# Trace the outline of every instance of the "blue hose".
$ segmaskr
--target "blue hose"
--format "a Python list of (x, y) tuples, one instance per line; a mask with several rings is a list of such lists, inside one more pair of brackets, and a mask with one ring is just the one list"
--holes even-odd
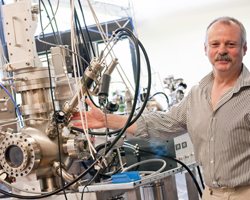
[[(1, 84), (0, 85), (5, 91), (9, 96), (13, 102), (17, 111), (18, 115), (19, 115), (19, 119), (22, 120), (20, 111), (19, 110), (16, 104), (16, 103), (10, 94), (5, 87)], [(23, 126), (23, 124), (21, 121), (21, 126)]]

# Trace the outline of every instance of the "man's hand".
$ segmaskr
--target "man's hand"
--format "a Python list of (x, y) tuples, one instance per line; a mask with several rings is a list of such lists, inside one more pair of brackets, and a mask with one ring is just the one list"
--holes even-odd
[[(84, 121), (84, 125), (86, 126), (86, 120), (89, 128), (93, 129), (97, 129), (100, 128), (105, 127), (105, 115), (99, 108), (95, 107), (93, 103), (88, 99), (86, 99), (86, 103), (91, 107), (91, 110), (86, 112), (87, 120), (85, 119), (85, 114), (84, 112), (82, 113)], [(81, 120), (81, 117), (79, 112), (75, 112), (72, 117), (71, 120)], [(79, 128), (83, 128), (81, 122), (75, 122), (74, 125), (75, 126)]]

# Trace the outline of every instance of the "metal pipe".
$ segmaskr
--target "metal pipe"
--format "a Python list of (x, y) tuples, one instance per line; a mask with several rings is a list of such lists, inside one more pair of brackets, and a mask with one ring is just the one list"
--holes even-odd
[[(75, 106), (77, 105), (78, 101), (78, 91), (76, 91), (72, 98), (71, 97), (70, 101), (65, 102), (65, 104), (63, 106), (63, 110), (66, 114), (67, 115), (67, 119), (69, 118)], [(90, 87), (94, 80), (92, 78), (85, 76), (85, 80), (87, 88), (91, 88)], [(82, 87), (83, 94), (86, 90), (86, 89), (83, 78), (82, 78), (81, 82), (79, 86), (81, 89)], [(79, 91), (80, 98), (82, 98), (80, 90)]]
[[(89, 89), (94, 81), (98, 82), (97, 78), (99, 77), (99, 72), (101, 72), (103, 70), (104, 66), (104, 64), (100, 63), (99, 59), (94, 58), (91, 63), (91, 68), (90, 66), (86, 69), (84, 77), (85, 77), (85, 83), (84, 82), (83, 77), (79, 86), (81, 89), (82, 87), (83, 94), (86, 90), (85, 84), (86, 83), (87, 88)], [(63, 106), (63, 110), (66, 114), (67, 115), (67, 119), (69, 119), (73, 110), (77, 104), (78, 102), (78, 92), (80, 96), (80, 98), (82, 98), (80, 90), (78, 91), (76, 91), (70, 101), (65, 102), (65, 103)], [(111, 74), (115, 68), (118, 63), (118, 59), (116, 58), (112, 60), (105, 72), (105, 74), (111, 75)]]
[[(57, 171), (58, 176), (62, 176), (60, 174), (61, 174), (60, 172), (62, 169), (62, 175), (63, 179), (68, 183), (72, 182), (75, 179), (73, 175), (68, 174), (65, 169), (62, 168), (60, 171), (60, 168), (58, 168)], [(70, 186), (70, 188), (75, 190), (76, 189), (80, 186), (80, 182), (78, 182), (74, 183), (74, 184)]]

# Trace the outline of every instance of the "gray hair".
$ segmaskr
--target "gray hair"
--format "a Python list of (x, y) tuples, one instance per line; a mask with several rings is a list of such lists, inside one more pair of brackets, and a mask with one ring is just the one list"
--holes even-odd
[(222, 23), (227, 25), (231, 25), (231, 22), (233, 22), (239, 25), (239, 26), (241, 30), (241, 36), (242, 48), (243, 46), (247, 41), (246, 36), (246, 31), (242, 23), (236, 19), (235, 18), (224, 16), (226, 17), (220, 17), (212, 21), (209, 25), (206, 30), (205, 43), (207, 46), (207, 34), (209, 29), (214, 23), (218, 21)]

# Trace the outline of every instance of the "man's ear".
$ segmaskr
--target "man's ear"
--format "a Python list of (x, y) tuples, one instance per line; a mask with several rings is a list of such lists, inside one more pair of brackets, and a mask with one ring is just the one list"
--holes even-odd
[(243, 46), (243, 54), (245, 57), (247, 49), (247, 44), (246, 42)]
[(204, 43), (204, 48), (205, 54), (207, 57), (207, 48), (206, 43)]

